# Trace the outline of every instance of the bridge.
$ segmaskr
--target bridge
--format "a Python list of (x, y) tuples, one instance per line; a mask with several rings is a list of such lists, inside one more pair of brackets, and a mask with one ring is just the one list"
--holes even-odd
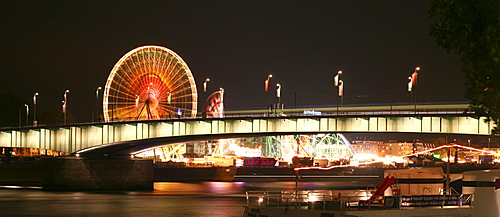
[[(131, 153), (137, 151), (138, 146), (144, 149), (168, 144), (173, 142), (250, 136), (307, 133), (361, 133), (365, 132), (430, 133), (488, 135), (494, 126), (492, 122), (485, 122), (485, 118), (475, 119), (463, 114), (466, 104), (447, 105), (407, 106), (382, 106), (327, 108), (307, 109), (305, 113), (303, 109), (286, 109), (279, 112), (280, 115), (264, 113), (267, 111), (250, 111), (228, 112), (224, 118), (188, 118), (116, 122), (102, 122), (52, 126), (43, 126), (28, 128), (16, 128), (0, 130), (0, 143), (2, 147), (14, 147), (48, 149), (68, 153), (72, 153), (95, 146), (114, 143), (128, 146)], [(143, 142), (135, 148), (130, 148), (132, 141), (140, 140), (149, 139)]]

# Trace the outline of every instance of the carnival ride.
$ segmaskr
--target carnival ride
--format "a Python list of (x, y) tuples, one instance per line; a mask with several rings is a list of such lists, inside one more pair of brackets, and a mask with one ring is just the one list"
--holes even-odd
[(206, 108), (205, 108), (207, 115), (207, 117), (212, 118), (223, 118), (224, 116), (224, 91), (221, 87), (221, 89), (212, 93), (206, 100)]
[(348, 159), (352, 157), (355, 153), (348, 140), (341, 134), (314, 134), (310, 135), (293, 135), (271, 136), (266, 137), (267, 141), (265, 155), (271, 157), (281, 158), (287, 160), (291, 160), (294, 156), (298, 156), (333, 160)]
[(107, 80), (104, 92), (103, 103), (103, 114), (105, 122), (114, 121), (144, 120), (155, 119), (162, 119), (178, 117), (196, 117), (197, 113), (197, 91), (194, 78), (189, 68), (179, 55), (172, 51), (164, 47), (158, 46), (142, 46), (132, 50), (126, 54), (116, 63)]
[(291, 162), (293, 157), (298, 156), (319, 159), (325, 159), (332, 161), (351, 158), (355, 153), (347, 139), (341, 134), (320, 134), (304, 135), (291, 135), (271, 136), (248, 138), (221, 139), (208, 142), (202, 141), (191, 143), (189, 149), (187, 144), (174, 144), (146, 151), (136, 156), (141, 157), (150, 157), (154, 156), (158, 161), (168, 161), (179, 162), (186, 161), (183, 156), (194, 154), (198, 156), (227, 157), (271, 157)]

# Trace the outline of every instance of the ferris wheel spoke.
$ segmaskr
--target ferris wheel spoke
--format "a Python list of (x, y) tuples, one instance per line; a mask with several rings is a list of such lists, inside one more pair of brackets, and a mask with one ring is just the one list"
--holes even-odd
[(112, 98), (116, 100), (120, 99), (121, 100), (126, 100), (128, 101), (135, 98), (135, 95), (132, 95), (130, 91), (125, 91), (119, 90), (115, 88), (111, 88), (111, 90), (115, 91), (116, 93)]

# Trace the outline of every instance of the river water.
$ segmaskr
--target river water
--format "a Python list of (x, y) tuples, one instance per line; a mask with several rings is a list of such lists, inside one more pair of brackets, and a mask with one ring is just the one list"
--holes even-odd
[[(81, 216), (170, 216), (175, 217), (198, 216), (204, 217), (213, 216), (243, 216), (243, 207), (246, 201), (245, 191), (276, 191), (285, 190), (294, 191), (296, 182), (201, 182), (191, 183), (161, 182), (155, 184), (155, 190), (151, 191), (131, 192), (64, 192), (44, 191), (40, 189), (4, 187), (0, 188), (0, 216), (70, 216), (74, 217)], [(299, 182), (299, 190), (330, 190), (344, 188), (347, 183), (329, 182)]]

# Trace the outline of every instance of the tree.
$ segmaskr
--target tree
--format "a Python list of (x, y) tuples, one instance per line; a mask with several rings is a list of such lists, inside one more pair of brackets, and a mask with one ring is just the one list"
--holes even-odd
[(499, 127), (500, 121), (500, 12), (500, 1), (496, 0), (432, 0), (429, 10), (430, 17), (436, 17), (437, 21), (429, 27), (430, 35), (434, 37), (437, 44), (446, 49), (447, 52), (454, 52), (461, 55), (462, 67), (466, 80), (466, 98), (470, 100), (470, 105), (466, 112), (474, 118), (486, 117), (488, 121), (492, 121), (496, 124), (491, 133), (495, 135), (500, 135), (500, 131)]

